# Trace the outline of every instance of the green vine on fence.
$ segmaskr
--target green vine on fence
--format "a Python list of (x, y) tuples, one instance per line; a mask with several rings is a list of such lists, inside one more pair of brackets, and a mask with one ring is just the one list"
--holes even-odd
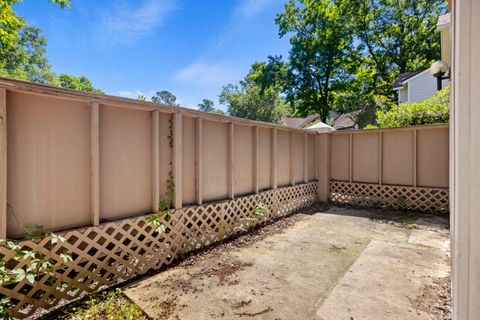
[[(169, 163), (169, 168), (168, 177), (166, 181), (166, 186), (165, 197), (159, 201), (158, 208), (158, 212), (150, 215), (146, 217), (146, 222), (153, 226), (155, 233), (165, 233), (167, 230), (166, 226), (164, 225), (162, 221), (170, 221), (171, 218), (170, 213), (172, 203), (175, 190), (175, 186), (173, 174), (173, 164), (171, 160)], [(169, 133), (167, 137), (169, 146), (172, 153), (174, 144), (173, 135), (173, 123), (171, 117), (169, 120)]]
[[(19, 262), (26, 262), (23, 267), (14, 267), (12, 268), (8, 266), (8, 261), (0, 260), (0, 286), (3, 286), (24, 281), (24, 280), (33, 285), (39, 276), (46, 275), (51, 277), (51, 284), (56, 283), (54, 262), (51, 258), (47, 258), (44, 254), (21, 245), (19, 241), (0, 239), (0, 246), (3, 246), (14, 253), (14, 259)], [(50, 232), (41, 226), (36, 225), (34, 226), (27, 226), (23, 227), (27, 234), (26, 238), (35, 242), (44, 239), (46, 236), (50, 238), (46, 248), (50, 252), (54, 251), (55, 247), (67, 241), (60, 235)], [(9, 297), (4, 296), (0, 296), (0, 319), (13, 319), (11, 309), (13, 305)], [(71, 254), (65, 251), (59, 254), (61, 263), (66, 264), (73, 261)]]

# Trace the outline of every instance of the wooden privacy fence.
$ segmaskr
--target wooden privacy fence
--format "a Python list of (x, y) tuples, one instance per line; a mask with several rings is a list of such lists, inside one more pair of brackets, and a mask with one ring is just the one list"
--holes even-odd
[(200, 205), (206, 202), (216, 201), (317, 180), (318, 170), (315, 164), (317, 133), (287, 128), (271, 124), (232, 118), (185, 109), (127, 99), (85, 93), (9, 80), (1, 80), (3, 117), (8, 123), (8, 129), (4, 128), (0, 141), (3, 145), (1, 182), (7, 186), (2, 194), (0, 212), (0, 238), (22, 236), (21, 225), (41, 225), (52, 230), (59, 230), (93, 225), (122, 218), (158, 211), (160, 203), (177, 209), (190, 205)]
[[(0, 295), (12, 298), (14, 317), (24, 318), (33, 314), (39, 309), (49, 310), (63, 303), (142, 274), (152, 269), (157, 270), (192, 251), (219, 241), (269, 220), (289, 214), (318, 202), (318, 156), (320, 139), (317, 133), (286, 128), (271, 124), (232, 118), (180, 108), (108, 96), (84, 93), (0, 78), (0, 229), (1, 237), (21, 237), (24, 233), (21, 225), (39, 225), (59, 232), (67, 240), (52, 246), (49, 237), (39, 241), (22, 240), (18, 243), (23, 249), (40, 254), (53, 262), (53, 274), (38, 274), (33, 285), (25, 280), (0, 287)], [(0, 257), (10, 269), (27, 267), (29, 260), (19, 261), (14, 260), (15, 250), (1, 245)], [(165, 229), (161, 232), (147, 218), (166, 205), (173, 209), (159, 213), (156, 222)], [(73, 261), (64, 263), (59, 255), (65, 251), (71, 253)], [(266, 208), (264, 213), (257, 212), (259, 207)]]
[[(47, 310), (91, 292), (125, 281), (152, 269), (157, 270), (188, 253), (270, 220), (289, 214), (319, 201), (442, 212), (448, 209), (448, 130), (445, 126), (352, 132), (319, 133), (287, 128), (271, 124), (227, 117), (153, 103), (74, 91), (0, 78), (0, 238), (24, 236), (22, 225), (38, 225), (60, 232), (67, 241), (52, 245), (49, 238), (37, 241), (22, 240), (18, 243), (23, 249), (37, 252), (53, 262), (53, 274), (37, 275), (34, 285), (25, 280), (0, 287), (0, 294), (12, 299), (14, 315), (19, 318), (30, 316), (39, 308)], [(0, 245), (0, 258), (10, 268), (25, 268), (30, 261), (15, 261), (14, 250)], [(161, 208), (172, 207), (157, 215), (156, 222), (165, 229), (159, 231), (148, 218)], [(73, 262), (61, 262), (60, 254), (65, 251), (71, 252)]]
[(331, 166), (330, 199), (333, 203), (342, 204), (349, 204), (374, 207), (384, 207), (432, 212), (448, 212), (449, 208), (448, 194), (449, 174), (449, 127), (444, 125), (437, 126), (413, 127), (395, 129), (334, 132), (331, 136)]

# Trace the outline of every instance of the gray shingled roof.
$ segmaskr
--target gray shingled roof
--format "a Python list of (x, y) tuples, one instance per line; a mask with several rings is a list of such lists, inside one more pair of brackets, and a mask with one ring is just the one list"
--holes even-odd
[(399, 74), (396, 79), (393, 85), (393, 89), (401, 88), (402, 86), (402, 82), (426, 70), (424, 68), (423, 70), (419, 70), (411, 72), (407, 72)]

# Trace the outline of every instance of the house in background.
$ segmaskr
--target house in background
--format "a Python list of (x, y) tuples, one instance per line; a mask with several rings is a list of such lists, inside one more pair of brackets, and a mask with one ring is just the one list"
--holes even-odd
[[(431, 74), (429, 69), (421, 70), (399, 74), (393, 85), (393, 90), (397, 92), (398, 96), (398, 103), (407, 102), (421, 102), (437, 93), (437, 79)], [(444, 15), (440, 16), (437, 22), (437, 30), (439, 30), (441, 39), (441, 60), (450, 66), (450, 32), (449, 34), (450, 17), (449, 13)], [(442, 88), (449, 84), (449, 80), (445, 78), (442, 82)]]

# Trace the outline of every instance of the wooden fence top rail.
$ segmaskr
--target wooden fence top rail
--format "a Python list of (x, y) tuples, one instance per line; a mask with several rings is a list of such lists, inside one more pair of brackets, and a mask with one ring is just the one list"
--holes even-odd
[(330, 133), (337, 135), (355, 133), (375, 133), (389, 131), (407, 131), (417, 129), (415, 130), (434, 129), (445, 128), (449, 128), (449, 124), (430, 124), (432, 125), (410, 126), (406, 127), (390, 128), (367, 129), (359, 130), (343, 130), (333, 131)]
[(261, 121), (249, 120), (235, 117), (219, 115), (181, 107), (170, 106), (165, 104), (151, 102), (103, 94), (99, 94), (58, 87), (19, 80), (4, 78), (0, 77), (0, 86), (10, 91), (45, 96), (53, 97), (90, 103), (96, 102), (100, 104), (118, 107), (149, 111), (157, 110), (163, 113), (180, 113), (186, 116), (197, 118), (200, 117), (206, 120), (227, 123), (232, 123), (247, 126), (256, 126), (266, 128), (276, 128), (280, 130), (291, 131), (306, 134), (317, 135), (316, 131), (293, 128)]

